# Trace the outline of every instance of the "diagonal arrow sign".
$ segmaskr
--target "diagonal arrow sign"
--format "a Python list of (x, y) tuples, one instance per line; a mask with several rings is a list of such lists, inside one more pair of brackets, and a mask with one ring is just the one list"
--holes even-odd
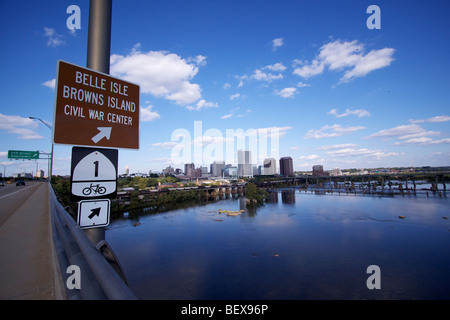
[(92, 209), (91, 210), (92, 213), (87, 217), (90, 219), (91, 219), (95, 216), (99, 216), (100, 215), (101, 207)]
[(109, 140), (111, 135), (112, 127), (97, 127), (97, 128), (100, 132), (92, 138), (91, 139), (94, 143), (98, 143), (101, 139), (106, 138)]

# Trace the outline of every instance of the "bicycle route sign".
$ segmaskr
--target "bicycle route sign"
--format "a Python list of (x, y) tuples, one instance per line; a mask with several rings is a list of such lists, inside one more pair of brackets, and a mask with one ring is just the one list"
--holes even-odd
[(116, 197), (117, 183), (118, 153), (117, 149), (94, 148), (82, 147), (72, 147), (71, 179), (71, 201), (78, 201), (88, 199), (92, 199), (107, 198), (112, 199)]

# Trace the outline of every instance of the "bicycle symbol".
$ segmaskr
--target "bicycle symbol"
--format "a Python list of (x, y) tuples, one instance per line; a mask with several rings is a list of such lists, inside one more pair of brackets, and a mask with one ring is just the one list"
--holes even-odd
[(106, 192), (106, 188), (102, 186), (98, 185), (100, 184), (94, 185), (91, 183), (89, 187), (85, 187), (82, 191), (83, 195), (89, 196), (93, 191), (94, 193), (94, 195), (98, 193), (99, 194), (103, 194)]

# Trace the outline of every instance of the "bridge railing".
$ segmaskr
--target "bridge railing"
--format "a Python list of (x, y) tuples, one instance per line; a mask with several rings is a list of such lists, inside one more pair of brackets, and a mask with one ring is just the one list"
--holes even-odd
[[(136, 300), (137, 298), (124, 281), (108, 262), (102, 254), (87, 237), (74, 220), (58, 201), (50, 183), (49, 184), (49, 192), (52, 228), (53, 239), (58, 260), (65, 286), (67, 299), (74, 300), (82, 299), (85, 300), (102, 300), (106, 299), (115, 300)], [(75, 288), (71, 289), (66, 285), (68, 278), (73, 274), (66, 269), (71, 265), (79, 267), (80, 273), (80, 289)]]

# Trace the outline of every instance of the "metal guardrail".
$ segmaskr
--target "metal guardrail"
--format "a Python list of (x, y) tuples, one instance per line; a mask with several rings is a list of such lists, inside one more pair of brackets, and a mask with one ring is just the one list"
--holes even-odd
[(49, 192), (51, 216), (53, 240), (61, 271), (65, 285), (68, 278), (67, 269), (70, 265), (75, 265), (79, 267), (81, 272), (81, 284), (80, 289), (68, 289), (66, 285), (66, 291), (67, 299), (72, 300), (103, 300), (107, 299), (114, 300), (136, 300), (137, 298), (124, 281), (102, 254), (87, 237), (69, 214), (58, 201), (50, 183), (49, 184)]

